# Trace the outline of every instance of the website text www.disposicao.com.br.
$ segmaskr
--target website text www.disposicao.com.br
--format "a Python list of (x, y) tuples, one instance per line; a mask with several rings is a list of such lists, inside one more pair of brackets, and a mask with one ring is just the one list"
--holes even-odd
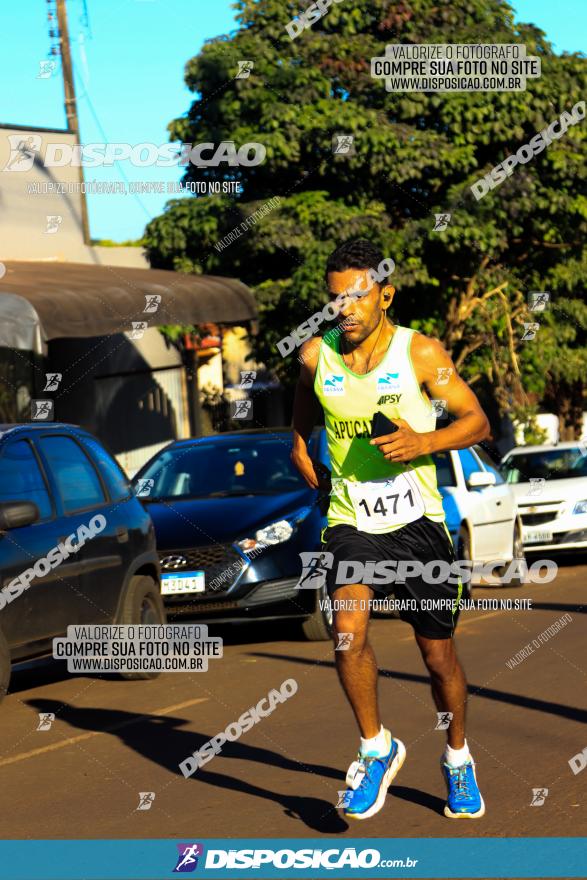
[(211, 849), (206, 852), (205, 869), (235, 869), (259, 868), (265, 865), (280, 869), (322, 869), (331, 870), (345, 868), (352, 868), (360, 870), (383, 868), (414, 868), (419, 860), (409, 857), (394, 859), (382, 859), (379, 850), (372, 848), (358, 850), (349, 847), (345, 848), (316, 849), (312, 848), (294, 850), (286, 848), (276, 850), (268, 849)]

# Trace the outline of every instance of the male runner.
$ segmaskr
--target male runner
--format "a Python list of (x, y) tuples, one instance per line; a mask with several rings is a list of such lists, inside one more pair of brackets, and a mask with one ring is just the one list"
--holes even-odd
[[(396, 599), (410, 599), (400, 616), (411, 624), (425, 664), (430, 674), (433, 698), (439, 713), (453, 713), (441, 766), (449, 794), (444, 814), (452, 818), (479, 818), (485, 810), (465, 736), (466, 681), (453, 644), (461, 583), (427, 584), (421, 576), (406, 577), (405, 585), (336, 585), (337, 563), (344, 561), (454, 561), (454, 551), (446, 525), (431, 452), (469, 447), (488, 436), (489, 423), (475, 395), (461, 378), (440, 342), (390, 322), (386, 315), (396, 290), (390, 284), (374, 282), (368, 270), (376, 271), (384, 258), (381, 251), (366, 240), (351, 239), (336, 249), (327, 260), (326, 279), (331, 300), (341, 293), (347, 294), (336, 329), (304, 343), (301, 352), (301, 367), (294, 405), (292, 459), (310, 487), (329, 490), (327, 470), (308, 456), (307, 442), (322, 405), (336, 491), (331, 498), (322, 549), (333, 554), (334, 564), (327, 574), (327, 588), (334, 607), (334, 636), (352, 633), (349, 650), (335, 652), (337, 672), (362, 734), (358, 757), (348, 770), (345, 816), (365, 820), (383, 808), (388, 786), (404, 762), (406, 747), (381, 724), (377, 693), (378, 669), (367, 635), (370, 603), (375, 589), (394, 592)], [(455, 418), (449, 426), (437, 430), (431, 399), (443, 399)], [(372, 440), (372, 419), (379, 410), (398, 428)], [(443, 599), (445, 608), (429, 610), (419, 608), (421, 599)]]

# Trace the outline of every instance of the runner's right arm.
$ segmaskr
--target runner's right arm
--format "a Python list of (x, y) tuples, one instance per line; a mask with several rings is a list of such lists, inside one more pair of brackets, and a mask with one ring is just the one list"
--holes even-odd
[(293, 448), (291, 457), (293, 463), (309, 486), (314, 489), (330, 490), (330, 481), (328, 469), (319, 462), (309, 456), (307, 447), (307, 443), (320, 411), (320, 406), (313, 389), (315, 375), (317, 367), (321, 338), (314, 337), (301, 345), (300, 353), (301, 367), (296, 389), (293, 410)]

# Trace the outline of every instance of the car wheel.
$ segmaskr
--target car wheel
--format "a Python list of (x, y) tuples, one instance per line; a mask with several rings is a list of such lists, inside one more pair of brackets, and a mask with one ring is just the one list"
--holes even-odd
[(320, 608), (320, 602), (326, 600), (328, 596), (325, 585), (320, 590), (316, 590), (316, 600), (315, 609), (311, 616), (306, 619), (302, 625), (302, 631), (307, 640), (312, 641), (324, 641), (332, 639), (332, 630), (333, 616), (331, 608)]
[[(459, 560), (472, 562), (470, 533), (467, 526), (461, 524), (457, 539), (456, 555)], [(467, 581), (463, 582), (463, 590), (461, 598), (465, 600), (471, 598), (472, 592), (472, 566), (471, 568), (471, 576)]]
[[(124, 599), (119, 621), (123, 625), (163, 625), (167, 623), (166, 614), (157, 583), (152, 577), (143, 575), (132, 577)], [(159, 672), (126, 672), (121, 674), (125, 680), (144, 680), (157, 678), (160, 674)]]
[[(519, 523), (516, 521), (514, 525), (513, 546), (513, 560), (518, 562), (515, 573), (508, 580), (503, 586), (523, 586), (527, 581), (527, 565), (522, 535)], [(509, 565), (505, 565), (499, 574), (502, 578), (509, 569)]]
[(0, 629), (0, 702), (8, 692), (11, 675), (11, 663), (10, 650), (6, 639), (2, 631)]

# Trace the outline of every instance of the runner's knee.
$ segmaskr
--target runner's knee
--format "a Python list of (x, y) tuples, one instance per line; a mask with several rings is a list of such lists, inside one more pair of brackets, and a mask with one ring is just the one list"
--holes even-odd
[(427, 668), (431, 675), (439, 679), (449, 678), (453, 675), (456, 663), (456, 659), (451, 640), (447, 639), (445, 640), (437, 640), (432, 644), (422, 649), (422, 655)]
[(348, 650), (360, 650), (366, 642), (368, 623), (368, 615), (360, 612), (346, 611), (339, 611), (334, 613), (333, 628), (333, 634), (335, 639), (335, 643), (339, 642), (339, 637), (343, 634), (349, 634), (351, 637), (346, 639), (349, 645)]

